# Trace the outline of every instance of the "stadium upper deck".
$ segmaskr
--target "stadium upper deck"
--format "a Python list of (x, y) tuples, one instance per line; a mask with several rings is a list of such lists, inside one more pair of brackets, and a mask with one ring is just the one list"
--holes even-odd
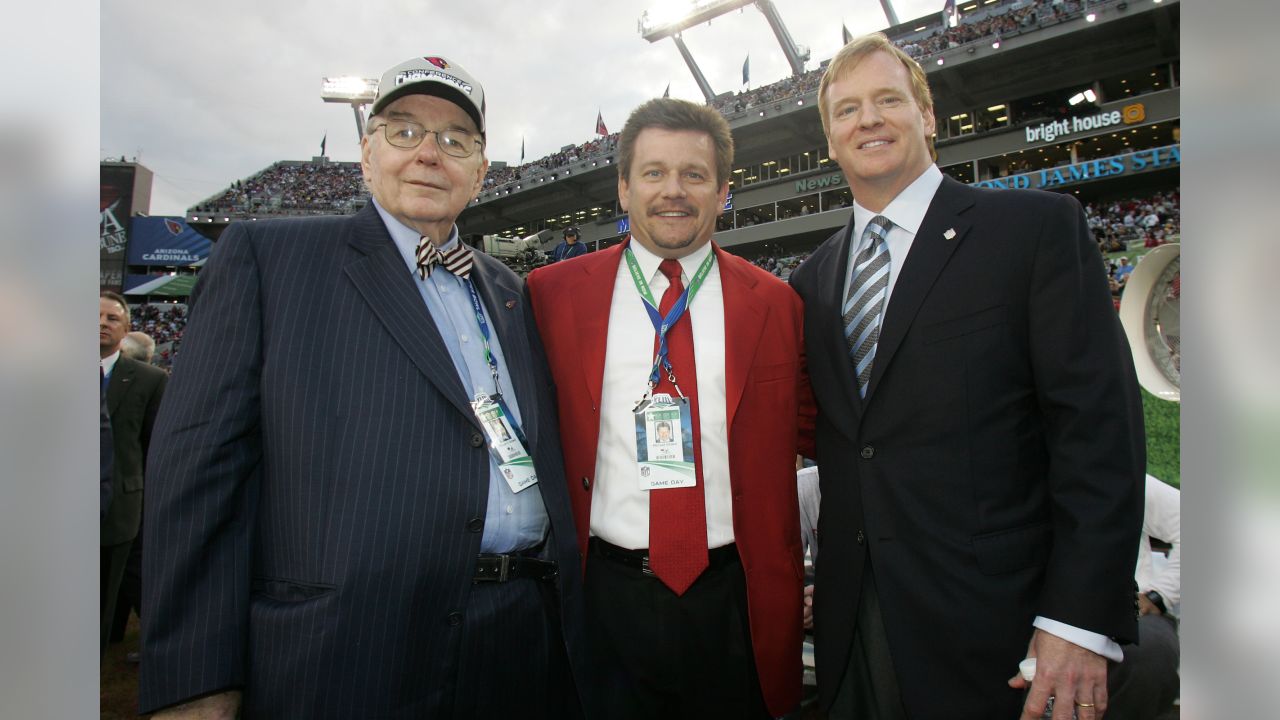
[[(1087, 10), (1076, 2), (979, 0), (962, 6), (962, 24), (944, 29), (939, 13), (901, 24), (885, 32), (923, 63), (935, 94), (940, 168), (959, 180), (1005, 186), (1068, 189), (1094, 196), (1177, 185), (1179, 154), (1179, 0), (1114, 0), (1088, 3)], [(725, 93), (714, 101), (733, 127), (737, 153), (730, 206), (719, 226), (718, 243), (744, 253), (765, 241), (801, 247), (815, 243), (845, 221), (851, 197), (826, 149), (817, 110), (816, 84), (825, 65), (742, 94)], [(548, 245), (559, 227), (576, 224), (594, 248), (623, 237), (627, 227), (616, 201), (615, 136), (597, 138), (514, 169), (494, 163), (484, 190), (458, 220), (464, 237), (476, 244), (480, 235), (528, 235), (540, 231)], [(189, 221), (217, 226), (241, 216), (353, 211), (368, 200), (362, 189), (303, 205), (289, 202), (290, 188), (269, 188), (276, 174), (309, 177), (299, 166), (326, 165), (338, 184), (358, 188), (359, 169), (355, 163), (278, 163), (188, 211)], [(1096, 102), (1071, 106), (1067, 99), (1088, 88), (1097, 96)], [(266, 184), (256, 197), (242, 188)]]

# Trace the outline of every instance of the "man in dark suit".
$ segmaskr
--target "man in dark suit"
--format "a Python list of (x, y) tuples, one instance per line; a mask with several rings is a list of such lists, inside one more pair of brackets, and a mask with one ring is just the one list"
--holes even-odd
[(105, 291), (100, 294), (100, 378), (105, 391), (105, 409), (111, 425), (112, 457), (110, 493), (104, 493), (105, 513), (102, 517), (100, 530), (101, 558), (100, 649), (104, 651), (112, 632), (112, 623), (130, 549), (138, 533), (142, 510), (144, 463), (167, 378), (163, 371), (125, 356), (121, 351), (121, 343), (130, 327), (130, 312), (126, 300), (117, 293)]
[[(832, 156), (838, 160), (857, 202), (847, 227), (827, 240), (791, 277), (805, 304), (805, 339), (818, 416), (816, 443), (821, 476), (820, 552), (815, 589), (816, 662), (822, 703), (838, 718), (1005, 718), (1037, 716), (1049, 695), (1056, 696), (1056, 716), (1093, 720), (1105, 709), (1107, 664), (1136, 633), (1132, 570), (1141, 517), (1145, 457), (1140, 399), (1128, 347), (1109, 299), (1099, 256), (1079, 204), (1067, 194), (976, 190), (943, 177), (931, 160), (934, 113), (925, 76), (919, 65), (878, 34), (854, 40), (834, 57), (820, 84), (820, 110)], [(1027, 654), (1039, 657), (1037, 679), (1025, 699), (1017, 665)]]
[[(727, 122), (711, 108), (664, 98), (647, 102), (634, 111), (620, 137), (619, 199), (631, 218), (632, 234), (625, 244), (533, 271), (529, 278), (530, 294), (555, 379), (567, 476), (585, 565), (587, 626), (594, 668), (592, 712), (603, 718), (750, 718), (783, 716), (799, 704), (801, 675), (801, 564), (794, 464), (801, 386), (801, 306), (794, 292), (773, 276), (715, 246), (710, 240), (726, 197), (734, 149)], [(657, 314), (666, 319), (666, 342), (657, 343)], [(665, 422), (673, 442), (660, 442)]]
[[(581, 581), (546, 366), (519, 279), (498, 262), (461, 244), (454, 222), (484, 178), (484, 90), (467, 72), (446, 58), (427, 56), (408, 61), (384, 73), (362, 143), (363, 172), (374, 200), (356, 215), (233, 224), (223, 235), (198, 282), (171, 391), (158, 423), (148, 505), (140, 710), (147, 712), (183, 703), (156, 717), (187, 717), (306, 718), (570, 718), (577, 704), (568, 667), (581, 671)], [(496, 423), (518, 440), (502, 442), (493, 431)]]

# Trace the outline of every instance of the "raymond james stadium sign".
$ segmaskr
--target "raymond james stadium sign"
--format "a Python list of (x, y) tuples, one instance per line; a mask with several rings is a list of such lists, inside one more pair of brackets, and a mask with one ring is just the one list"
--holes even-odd
[(1060, 137), (1098, 130), (1123, 124), (1129, 125), (1141, 122), (1145, 119), (1145, 107), (1140, 103), (1135, 103), (1118, 110), (1103, 112), (1090, 116), (1079, 116), (1038, 125), (1024, 127), (1026, 143), (1045, 142), (1052, 142)]
[(981, 181), (971, 184), (977, 187), (997, 189), (1046, 189), (1104, 178), (1180, 166), (1180, 144), (1162, 147), (1041, 170), (1029, 173)]

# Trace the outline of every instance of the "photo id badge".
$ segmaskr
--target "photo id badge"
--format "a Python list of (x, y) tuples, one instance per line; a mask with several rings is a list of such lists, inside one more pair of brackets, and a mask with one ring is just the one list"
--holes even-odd
[(471, 404), (474, 412), (488, 438), (490, 452), (497, 461), (500, 472), (514, 493), (518, 493), (537, 482), (536, 473), (532, 459), (526, 447), (523, 435), (513, 423), (499, 394), (491, 396), (479, 394)]
[(673, 398), (667, 394), (656, 394), (635, 413), (635, 419), (640, 488), (645, 491), (679, 487), (692, 487), (696, 485), (691, 414), (688, 398)]

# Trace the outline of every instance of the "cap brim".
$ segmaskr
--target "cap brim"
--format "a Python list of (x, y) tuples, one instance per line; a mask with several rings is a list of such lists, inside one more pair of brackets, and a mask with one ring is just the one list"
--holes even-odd
[(389, 104), (402, 97), (412, 94), (421, 94), (435, 96), (450, 101), (465, 111), (475, 124), (481, 135), (485, 136), (485, 129), (483, 119), (469, 98), (459, 91), (439, 82), (422, 81), (402, 86), (380, 98), (373, 106), (371, 115), (379, 115)]

